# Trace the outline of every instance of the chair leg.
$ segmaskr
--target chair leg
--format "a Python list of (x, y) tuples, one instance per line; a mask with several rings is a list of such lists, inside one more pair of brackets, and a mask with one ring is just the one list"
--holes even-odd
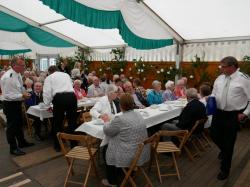
[(194, 158), (190, 151), (185, 144), (183, 147), (187, 154), (189, 159), (193, 162), (194, 160)]
[(68, 180), (71, 173), (72, 168), (74, 160), (75, 159), (71, 159), (70, 161), (69, 168), (68, 169), (66, 178), (64, 183), (64, 187), (66, 187), (67, 183)]
[(142, 167), (138, 167), (143, 174), (147, 181), (147, 186), (150, 185), (148, 186), (153, 187), (153, 185), (150, 179)]
[(161, 172), (160, 173), (160, 168), (158, 160), (158, 156), (156, 153), (154, 157), (155, 161), (157, 170), (157, 173), (160, 183), (162, 183)]
[(87, 182), (90, 174), (92, 163), (91, 165), (91, 161), (89, 161), (88, 168), (85, 179), (84, 178), (84, 182), (83, 187), (86, 187), (87, 186)]
[(177, 175), (179, 181), (181, 179), (180, 176), (179, 170), (177, 164), (175, 154), (176, 153), (172, 152), (172, 155), (175, 168)]
[(206, 150), (204, 145), (200, 138), (198, 136), (196, 139), (198, 143), (202, 150), (203, 151), (205, 151)]
[(212, 147), (209, 140), (203, 131), (202, 134), (201, 134), (206, 143), (207, 146), (208, 144), (208, 147)]
[(123, 172), (124, 172), (125, 176), (120, 186), (121, 187), (125, 187), (126, 183), (127, 185), (128, 179), (132, 185), (132, 187), (137, 187), (137, 186), (132, 177), (131, 178), (131, 174), (133, 170), (131, 169), (130, 168), (127, 172), (125, 168), (122, 168)]
[(99, 176), (97, 170), (95, 158), (92, 158), (91, 161), (92, 166), (95, 174), (98, 178)]

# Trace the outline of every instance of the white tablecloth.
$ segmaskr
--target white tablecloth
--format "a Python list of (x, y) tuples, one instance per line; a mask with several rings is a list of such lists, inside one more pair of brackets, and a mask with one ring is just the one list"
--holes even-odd
[[(51, 118), (53, 117), (53, 113), (49, 112), (48, 109), (49, 108), (42, 108), (38, 105), (33, 105), (35, 106), (30, 106), (28, 110), (27, 109), (27, 114), (28, 114), (38, 117), (42, 120), (47, 118)], [(82, 99), (82, 101), (78, 101), (78, 108), (89, 107), (94, 106), (94, 104), (98, 101), (99, 97), (95, 97), (97, 98), (88, 98), (83, 101)]]
[[(150, 107), (148, 107), (144, 109), (140, 109), (136, 110), (139, 111), (142, 115), (145, 120), (145, 121), (147, 128), (148, 128), (163, 122), (167, 120), (169, 120), (179, 116), (184, 106), (185, 105), (179, 105), (171, 104), (165, 105), (167, 104), (161, 104), (156, 108), (154, 109)], [(78, 127), (75, 131), (84, 132), (92, 136), (100, 139), (104, 139), (105, 137), (103, 130), (103, 125), (95, 125), (96, 121), (95, 120), (91, 120), (93, 121), (83, 123), (83, 124)], [(167, 107), (170, 106), (172, 107)]]
[(48, 111), (48, 108), (42, 108), (38, 105), (34, 105), (36, 106), (30, 106), (26, 113), (40, 118), (41, 122), (42, 121), (44, 120), (42, 119), (51, 118), (53, 117), (53, 113)]

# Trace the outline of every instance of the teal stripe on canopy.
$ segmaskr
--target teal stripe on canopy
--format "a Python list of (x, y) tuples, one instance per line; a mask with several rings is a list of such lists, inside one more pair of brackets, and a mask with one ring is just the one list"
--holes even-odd
[(159, 48), (173, 44), (173, 39), (164, 39), (160, 40), (148, 39), (142, 38), (134, 34), (127, 26), (124, 20), (120, 11), (119, 10), (115, 11), (98, 10), (84, 5), (73, 0), (39, 0), (52, 9), (61, 14), (67, 18), (83, 25), (96, 28), (107, 29), (111, 29), (115, 28), (119, 29), (119, 32), (125, 42), (130, 46), (137, 49), (152, 49)]
[(24, 32), (35, 42), (41, 45), (49, 47), (73, 47), (74, 45), (51, 34), (47, 32), (35, 27), (30, 25), (25, 22), (7, 14), (3, 12), (0, 12), (0, 30), (8, 31), (13, 32)]
[(23, 53), (30, 52), (32, 51), (29, 49), (14, 50), (8, 50), (0, 49), (0, 55), (11, 55)]

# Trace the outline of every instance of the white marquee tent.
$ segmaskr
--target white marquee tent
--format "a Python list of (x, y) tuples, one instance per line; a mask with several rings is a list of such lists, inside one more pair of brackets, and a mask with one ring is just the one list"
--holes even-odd
[[(120, 10), (124, 20), (131, 31), (141, 37), (148, 39), (174, 39), (174, 45), (163, 47), (158, 49), (144, 50), (140, 50), (129, 47), (120, 35), (118, 29), (103, 29), (91, 28), (72, 21), (60, 11), (56, 10), (59, 14), (52, 10), (54, 6), (46, 6), (41, 3), (52, 2), (47, 0), (40, 1), (38, 0), (0, 0), (0, 10), (57, 36), (75, 45), (83, 47), (89, 47), (93, 49), (92, 60), (110, 60), (112, 57), (107, 49), (118, 47), (126, 46), (126, 60), (137, 59), (141, 57), (146, 61), (175, 61), (178, 50), (184, 61), (190, 61), (195, 55), (204, 56), (204, 60), (212, 61), (216, 61), (227, 55), (232, 55), (240, 59), (245, 55), (249, 55), (250, 51), (250, 26), (247, 24), (250, 17), (250, 13), (248, 9), (250, 1), (246, 0), (240, 0), (236, 1), (232, 0), (213, 0), (207, 1), (191, 0), (187, 1), (179, 0), (144, 0), (139, 3), (135, 0), (68, 0), (76, 3), (99, 10), (111, 11)], [(36, 47), (31, 47), (39, 44), (25, 45), (38, 53), (50, 53), (48, 47), (43, 51), (42, 46)], [(76, 48), (66, 49), (51, 49), (52, 53), (69, 54)], [(0, 42), (9, 37), (3, 36), (1, 30)], [(21, 44), (28, 39), (18, 40)], [(54, 0), (53, 2), (62, 3), (63, 1)]]

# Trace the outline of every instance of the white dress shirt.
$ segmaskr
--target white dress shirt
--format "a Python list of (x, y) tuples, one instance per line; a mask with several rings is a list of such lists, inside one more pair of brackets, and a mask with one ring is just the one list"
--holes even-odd
[[(94, 119), (100, 118), (99, 117), (100, 115), (105, 114), (109, 114), (107, 115), (112, 116), (110, 103), (107, 96), (102, 96), (104, 97), (101, 97), (97, 103), (91, 108), (90, 113), (93, 118)], [(114, 109), (115, 115), (117, 112), (117, 110), (115, 105), (113, 101), (112, 100), (112, 104)]]
[(241, 110), (245, 108), (247, 106), (243, 113), (249, 116), (250, 114), (250, 104), (247, 103), (250, 101), (250, 78), (246, 75), (241, 72), (237, 71), (230, 75), (230, 82), (227, 95), (227, 100), (226, 105), (223, 109), (222, 102), (223, 88), (224, 88), (226, 80), (226, 76), (225, 75), (221, 75), (216, 79), (214, 83), (214, 87), (212, 93), (215, 96), (217, 104), (217, 108), (222, 109), (220, 110), (230, 111)]
[(56, 71), (58, 72), (55, 72), (50, 75), (45, 79), (43, 89), (43, 100), (46, 105), (50, 105), (51, 101), (52, 103), (53, 98), (57, 93), (70, 92), (74, 92), (73, 86), (72, 83), (70, 76), (66, 73)]
[(16, 73), (13, 69), (10, 69), (6, 72), (5, 72), (1, 79), (1, 87), (3, 96), (3, 100), (10, 101), (20, 101), (24, 98), (22, 98), (23, 93), (25, 90), (23, 86), (23, 83), (22, 78), (20, 73)]

